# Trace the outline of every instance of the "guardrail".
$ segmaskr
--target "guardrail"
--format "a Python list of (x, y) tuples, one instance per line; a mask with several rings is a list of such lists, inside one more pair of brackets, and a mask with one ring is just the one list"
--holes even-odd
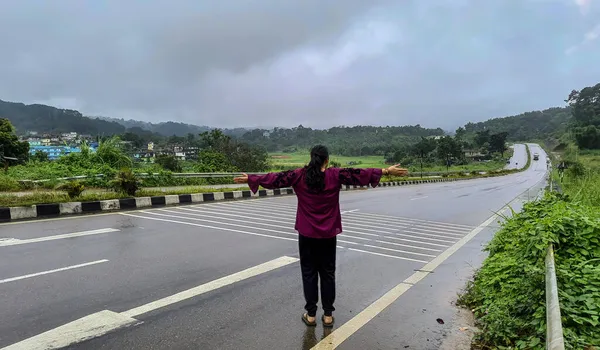
[(545, 266), (546, 274), (545, 278), (546, 294), (546, 319), (547, 323), (546, 338), (546, 350), (563, 350), (565, 349), (562, 325), (557, 283), (553, 245), (551, 243), (548, 248), (545, 260)]
[[(565, 349), (562, 325), (556, 273), (553, 244), (549, 244), (545, 260), (545, 282), (546, 304), (546, 350), (563, 350)], [(549, 191), (561, 191), (554, 184), (552, 176), (552, 166), (550, 163), (548, 168), (549, 180)]]
[[(234, 177), (242, 175), (242, 172), (232, 173), (218, 173), (169, 173), (169, 175), (178, 178), (223, 178)], [(450, 171), (448, 172), (426, 172), (410, 173), (410, 177), (431, 177), (447, 175), (451, 175), (463, 173), (467, 174), (472, 173), (484, 174), (488, 172), (484, 171)], [(63, 181), (84, 180), (90, 178), (101, 178), (105, 176), (103, 173), (91, 176), (78, 176), (58, 178), (54, 179), (32, 180), (18, 180), (22, 183), (32, 183), (34, 184), (46, 182), (54, 180)], [(160, 176), (162, 173), (136, 173), (137, 177), (144, 178), (155, 176)], [(262, 175), (266, 174), (266, 172), (250, 172), (246, 174)]]

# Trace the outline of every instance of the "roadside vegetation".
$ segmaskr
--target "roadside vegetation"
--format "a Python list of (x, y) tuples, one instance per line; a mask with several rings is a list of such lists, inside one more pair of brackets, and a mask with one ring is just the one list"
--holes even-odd
[[(546, 336), (545, 273), (545, 256), (550, 243), (554, 245), (556, 269), (562, 320), (566, 349), (600, 349), (600, 251), (600, 149), (600, 143), (595, 144), (595, 126), (600, 124), (592, 115), (587, 119), (579, 115), (580, 120), (573, 125), (571, 133), (563, 135), (560, 139), (570, 141), (551, 153), (554, 169), (552, 175), (557, 191), (547, 192), (543, 199), (526, 204), (522, 211), (505, 220), (500, 230), (485, 248), (489, 255), (459, 298), (459, 304), (467, 307), (473, 311), (480, 332), (474, 338), (473, 349), (545, 349)], [(600, 99), (590, 99), (588, 88), (583, 100), (578, 100), (572, 92), (570, 99), (573, 110), (593, 112), (594, 108), (582, 109), (580, 103), (586, 104), (590, 101), (596, 101), (596, 109), (600, 108)], [(567, 168), (561, 173), (556, 169), (562, 162)], [(585, 125), (583, 119), (594, 125), (590, 127)], [(600, 95), (599, 84), (596, 93)]]

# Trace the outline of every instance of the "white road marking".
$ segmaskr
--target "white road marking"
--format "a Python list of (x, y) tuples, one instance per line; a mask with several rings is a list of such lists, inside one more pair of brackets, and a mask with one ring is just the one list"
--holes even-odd
[(40, 272), (21, 276), (4, 279), (0, 280), (0, 284), (11, 282), (15, 281), (34, 277), (64, 271), (70, 270), (83, 267), (89, 266), (106, 262), (110, 261), (106, 259), (101, 259), (103, 260), (99, 260), (81, 264), (69, 266), (61, 268)]
[(433, 237), (442, 238), (447, 242), (450, 240), (450, 242), (457, 242), (455, 241), (459, 239), (458, 237), (453, 237), (449, 236), (439, 235), (427, 233), (417, 232), (409, 230), (405, 230), (402, 232), (423, 236)]
[(139, 323), (139, 321), (108, 310), (104, 310), (87, 316), (64, 325), (3, 348), (2, 350), (48, 349), (56, 349), (63, 348), (76, 343), (104, 335), (114, 330), (137, 323)]
[(424, 250), (436, 252), (440, 252), (443, 250), (438, 249), (434, 249), (430, 248), (420, 247), (398, 243), (391, 242), (379, 240), (375, 240), (375, 242), (379, 243), (392, 245), (396, 246), (400, 246), (410, 248), (422, 250)]
[(409, 230), (424, 231), (424, 232), (437, 233), (441, 235), (442, 236), (448, 236), (463, 237), (465, 234), (445, 232), (444, 230), (423, 228), (416, 226), (414, 226), (409, 228)]
[(435, 255), (419, 253), (407, 251), (400, 250), (389, 248), (371, 245), (364, 244), (363, 246), (371, 248), (379, 249), (396, 252), (406, 254), (421, 256), (430, 257), (435, 257)]
[[(179, 211), (174, 211), (164, 209), (161, 211), (174, 214), (184, 214), (203, 217), (207, 215), (211, 215), (210, 218), (236, 222), (246, 223), (250, 222), (247, 220), (242, 220), (234, 219), (230, 218), (216, 217), (210, 214), (194, 214), (182, 213)], [(283, 229), (289, 229), (289, 226), (276, 225), (272, 224), (264, 223), (253, 222), (254, 225), (258, 225), (278, 228)], [(208, 220), (191, 217), (188, 217), (176, 215), (168, 215), (170, 217), (181, 218), (183, 219), (204, 221), (213, 222), (216, 222)], [(252, 226), (236, 225), (238, 226), (245, 227), (262, 229), (263, 228)], [(162, 215), (157, 213), (143, 212), (147, 214), (158, 215)], [(256, 218), (241, 216), (237, 216), (241, 218), (255, 219)], [(220, 223), (227, 225), (234, 225), (230, 224), (224, 222)]]
[[(162, 216), (167, 217), (181, 219), (197, 221), (205, 222), (223, 225), (252, 229), (257, 227), (245, 225), (241, 225), (223, 222), (198, 218), (193, 218), (175, 215), (162, 214), (156, 213), (142, 212), (142, 213), (150, 215)], [(264, 228), (259, 228), (259, 230), (288, 235), (292, 235), (297, 237), (297, 233), (286, 232), (277, 230), (273, 230)], [(248, 221), (243, 221), (246, 222)]]
[(94, 230), (63, 234), (43, 237), (26, 239), (12, 239), (4, 241), (0, 241), (0, 247), (26, 244), (43, 242), (48, 241), (62, 239), (85, 236), (101, 234), (106, 233), (117, 232), (121, 231), (119, 229), (109, 228)]
[(124, 213), (120, 213), (120, 215), (128, 216), (143, 219), (159, 221), (175, 223), (192, 226), (201, 227), (232, 232), (264, 237), (292, 241), (297, 241), (297, 239), (276, 236), (245, 231), (220, 227), (206, 225), (181, 221), (149, 217), (136, 215), (132, 214)]
[(343, 215), (349, 213), (351, 213), (359, 211), (359, 209), (352, 209), (354, 210), (342, 211), (341, 214)]
[(498, 214), (495, 214), (473, 230), (459, 241), (431, 261), (404, 281), (399, 284), (347, 322), (342, 325), (328, 336), (315, 345), (311, 350), (334, 349), (341, 344), (395, 301), (415, 284), (425, 277), (464, 245), (498, 218)]
[(416, 200), (425, 199), (429, 197), (430, 196), (420, 196), (422, 197), (417, 197), (409, 199), (412, 201)]
[(456, 241), (451, 241), (421, 237), (416, 237), (412, 235), (399, 234), (395, 234), (398, 236), (403, 237), (417, 238), (420, 239), (434, 241), (434, 242), (447, 243), (445, 244), (431, 243), (427, 242), (412, 240), (404, 238), (386, 236), (386, 238), (392, 239), (395, 240), (405, 241), (429, 245), (443, 247), (447, 247), (454, 243)]
[(348, 248), (348, 250), (364, 253), (374, 255), (392, 258), (397, 259), (410, 261), (423, 263), (427, 263), (427, 261), (420, 260), (414, 259), (398, 256), (385, 254), (368, 251), (352, 248)]
[(141, 324), (135, 317), (211, 291), (254, 277), (297, 262), (300, 259), (284, 256), (267, 262), (221, 278), (135, 308), (121, 313), (105, 310), (95, 313), (48, 331), (3, 348), (2, 350), (47, 349), (53, 349), (62, 348), (91, 339), (96, 338), (123, 327)]
[[(375, 217), (379, 217), (383, 219), (387, 219), (391, 221), (395, 221), (413, 223), (420, 223), (439, 224), (443, 225), (469, 229), (473, 229), (473, 226), (464, 225), (460, 224), (447, 223), (443, 222), (427, 220), (413, 218), (393, 217), (394, 216), (366, 213), (363, 212), (357, 215), (367, 215)], [(354, 216), (357, 214), (353, 215)]]
[(223, 287), (285, 266), (299, 261), (298, 258), (284, 256), (270, 261), (247, 269), (204, 284), (187, 290), (165, 298), (160, 299), (121, 313), (124, 316), (133, 318), (141, 315), (182, 301)]

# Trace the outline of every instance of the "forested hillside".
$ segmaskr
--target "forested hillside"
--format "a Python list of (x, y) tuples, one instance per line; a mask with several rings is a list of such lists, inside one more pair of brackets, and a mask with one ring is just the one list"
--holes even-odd
[(336, 127), (324, 130), (313, 129), (301, 126), (289, 129), (279, 128), (272, 130), (255, 129), (244, 134), (242, 140), (265, 147), (269, 152), (293, 152), (307, 150), (315, 144), (326, 144), (334, 154), (349, 156), (374, 155), (384, 155), (404, 146), (416, 143), (423, 137), (445, 135), (441, 128), (433, 129), (422, 128), (420, 125), (412, 126), (378, 127), (372, 126)]
[(82, 134), (101, 135), (111, 135), (124, 133), (126, 128), (121, 124), (114, 122), (97, 119), (86, 118), (79, 112), (74, 110), (60, 109), (54, 107), (38, 104), (26, 105), (22, 103), (7, 102), (0, 100), (0, 117), (8, 119), (16, 129), (18, 134), (22, 134), (28, 131), (33, 131), (55, 133), (69, 132), (74, 131)]
[(557, 107), (548, 109), (541, 111), (532, 111), (513, 116), (491, 119), (483, 122), (475, 123), (467, 123), (464, 128), (467, 133), (472, 135), (479, 131), (490, 130), (493, 132), (507, 132), (509, 141), (545, 140), (551, 138), (557, 138), (567, 130), (572, 116), (570, 107)]

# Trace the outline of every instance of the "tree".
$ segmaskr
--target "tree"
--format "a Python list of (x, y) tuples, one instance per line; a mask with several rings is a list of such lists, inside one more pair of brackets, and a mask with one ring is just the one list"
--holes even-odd
[(436, 140), (423, 137), (422, 136), (421, 140), (412, 147), (412, 153), (420, 158), (420, 162), (421, 172), (423, 172), (423, 165), (424, 159), (428, 157), (430, 153), (431, 153), (436, 149), (437, 145)]
[[(205, 132), (200, 135), (203, 147), (204, 148), (200, 155), (200, 164), (210, 164), (210, 167), (221, 169), (237, 169), (241, 171), (252, 172), (260, 172), (268, 169), (268, 155), (265, 149), (259, 146), (248, 144), (238, 140), (234, 140), (230, 137), (226, 135), (218, 128), (209, 132)], [(224, 164), (220, 165), (215, 163), (216, 158)], [(219, 153), (223, 157), (218, 156)]]
[(156, 158), (155, 162), (160, 165), (160, 166), (166, 170), (173, 172), (181, 172), (182, 168), (180, 164), (178, 159), (174, 156), (170, 155), (160, 155)]
[(566, 101), (571, 107), (573, 117), (575, 120), (572, 130), (577, 144), (580, 148), (589, 149), (600, 149), (600, 83), (592, 87), (587, 87), (579, 91), (573, 90)]
[(462, 159), (464, 157), (464, 153), (461, 144), (453, 138), (449, 136), (446, 136), (439, 139), (437, 143), (437, 157), (441, 160), (443, 160), (448, 169), (451, 164), (452, 160)]
[(49, 157), (47, 153), (39, 150), (37, 150), (30, 158), (30, 160), (37, 162), (47, 162), (49, 161)]
[(579, 147), (583, 149), (596, 149), (600, 148), (600, 128), (593, 125), (589, 125), (582, 127), (577, 127), (573, 128), (573, 134), (576, 142)]
[(23, 142), (19, 141), (14, 128), (8, 119), (0, 118), (0, 159), (4, 164), (5, 171), (7, 170), (10, 163), (17, 164), (23, 164), (28, 161), (29, 151), (29, 143), (24, 141)]
[(458, 127), (455, 133), (455, 139), (463, 141), (466, 135), (466, 129), (463, 127)]
[(508, 136), (508, 132), (501, 132), (499, 133), (490, 135), (489, 142), (489, 149), (490, 153), (495, 153), (493, 152), (501, 153), (502, 157), (504, 157), (504, 153), (507, 149), (506, 144), (506, 140)]
[(476, 145), (479, 147), (483, 147), (485, 143), (490, 143), (490, 130), (483, 130), (485, 131), (480, 131), (476, 133), (475, 138), (474, 140)]

